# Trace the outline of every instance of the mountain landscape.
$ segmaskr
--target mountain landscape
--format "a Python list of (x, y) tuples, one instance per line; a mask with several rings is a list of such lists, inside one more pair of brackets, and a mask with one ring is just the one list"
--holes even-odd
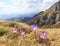
[(60, 20), (60, 1), (58, 2), (57, 2), (48, 9), (44, 11), (41, 11), (41, 12), (34, 15), (35, 14), (31, 15), (33, 17), (26, 17), (28, 16), (24, 17), (16, 17), (8, 19), (9, 20), (11, 21), (22, 22), (26, 23), (30, 25), (34, 24), (38, 24), (40, 28), (41, 27), (45, 27), (43, 28), (51, 27), (49, 28), (55, 27), (53, 26), (57, 24), (55, 23), (58, 23), (60, 27), (60, 22), (59, 24)]
[(31, 13), (20, 15), (14, 16), (16, 17), (12, 17), (8, 19), (5, 20), (12, 21), (21, 22), (25, 22), (29, 20), (34, 16), (37, 14), (38, 14), (38, 12), (36, 13)]
[(8, 19), (10, 21), (22, 22), (24, 22), (30, 19), (32, 17), (16, 17)]
[[(42, 11), (38, 13), (34, 14), (30, 14), (30, 16), (18, 16), (10, 18), (6, 20), (0, 20), (0, 46), (60, 46), (60, 1), (59, 1), (54, 4), (49, 8), (44, 11)], [(41, 34), (42, 30), (44, 33), (45, 34)], [(43, 39), (41, 38), (40, 35), (43, 37), (45, 38)], [(36, 29), (33, 30), (34, 27)], [(32, 28), (31, 27), (32, 24)], [(35, 25), (36, 24), (38, 25)]]
[[(55, 25), (56, 23), (59, 23), (57, 24), (59, 26), (60, 29), (60, 1), (54, 4), (53, 6), (50, 7), (50, 8), (40, 13), (41, 13), (31, 19), (25, 23), (28, 23), (30, 26), (31, 24), (38, 24), (39, 25), (39, 27), (46, 27), (47, 28), (47, 27), (53, 27), (53, 25)], [(58, 24), (59, 24), (59, 25)], [(55, 27), (55, 26), (54, 26)]]

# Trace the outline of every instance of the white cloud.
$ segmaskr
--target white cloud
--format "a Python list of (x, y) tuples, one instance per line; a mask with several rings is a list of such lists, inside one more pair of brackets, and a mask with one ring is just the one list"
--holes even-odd
[(28, 9), (28, 5), (26, 1), (22, 1), (22, 3), (19, 2), (19, 0), (12, 0), (12, 5), (8, 5), (3, 2), (0, 2), (0, 14), (4, 14), (15, 13), (19, 13), (17, 12), (22, 13), (27, 13), (28, 11), (28, 13), (33, 11), (29, 8)]
[[(32, 0), (10, 0), (11, 1), (11, 5), (6, 4), (5, 2), (2, 2), (0, 1), (0, 14), (10, 14), (10, 13), (29, 13), (29, 12), (41, 11), (41, 10), (44, 10), (47, 9), (48, 7), (51, 6), (53, 3), (57, 2), (58, 0), (55, 1), (55, 0), (43, 0), (43, 2), (40, 2), (40, 0), (33, 0), (33, 1)], [(32, 3), (31, 5), (30, 3)], [(29, 2), (30, 1), (30, 3)], [(31, 2), (32, 1), (32, 2)], [(33, 7), (33, 8), (32, 8)]]
[(45, 0), (43, 1), (44, 3), (49, 2), (56, 2), (60, 0)]
[(60, 0), (45, 0), (39, 5), (41, 5), (41, 9), (39, 10), (45, 10), (49, 8), (55, 3)]
[(5, 5), (5, 3), (4, 2), (0, 2), (0, 7), (6, 6)]
[(53, 2), (55, 0), (44, 0), (43, 2), (45, 3), (46, 2)]
[(22, 5), (24, 6), (25, 4), (25, 8), (27, 4), (28, 6), (27, 0), (11, 0), (13, 5), (18, 6), (16, 5), (21, 6), (19, 5), (23, 6)]

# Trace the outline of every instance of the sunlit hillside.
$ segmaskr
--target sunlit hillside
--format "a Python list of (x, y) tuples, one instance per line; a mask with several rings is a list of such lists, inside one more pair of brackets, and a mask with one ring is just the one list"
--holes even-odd
[(27, 22), (29, 25), (34, 24), (38, 24), (40, 28), (41, 27), (50, 27), (54, 25), (56, 25), (56, 23), (60, 22), (60, 1), (59, 1), (54, 4), (49, 8), (44, 11), (39, 13), (39, 14), (28, 21)]
[[(52, 46), (60, 46), (60, 28), (56, 28), (48, 29), (50, 28), (46, 29), (48, 28), (45, 29), (41, 28), (43, 29), (39, 28), (38, 28), (36, 33), (37, 37), (35, 41), (34, 34), (35, 33), (31, 30), (30, 26), (24, 23), (18, 22), (12, 22), (4, 21), (0, 21), (0, 46), (42, 46), (42, 45), (43, 44), (38, 41), (42, 40), (38, 38), (38, 35), (42, 29), (43, 30), (47, 33), (47, 39), (49, 39), (45, 41), (47, 41), (46, 44), (44, 42), (43, 46), (49, 46), (49, 45)], [(14, 37), (14, 32), (13, 34), (12, 30), (14, 26), (17, 26), (18, 31)], [(24, 29), (26, 30), (26, 35), (25, 33), (24, 38), (21, 34), (20, 36), (19, 30), (21, 30)]]

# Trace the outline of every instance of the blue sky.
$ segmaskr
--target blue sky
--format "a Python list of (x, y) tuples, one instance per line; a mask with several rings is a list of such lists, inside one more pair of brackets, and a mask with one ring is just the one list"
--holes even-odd
[[(18, 14), (18, 13), (21, 14), (25, 14), (34, 12), (37, 13), (35, 12), (40, 12), (40, 11), (48, 9), (48, 8), (56, 2), (59, 0), (0, 0), (0, 17), (1, 15), (5, 16), (3, 15), (8, 16), (8, 14)], [(9, 16), (10, 16), (11, 15), (9, 15)]]

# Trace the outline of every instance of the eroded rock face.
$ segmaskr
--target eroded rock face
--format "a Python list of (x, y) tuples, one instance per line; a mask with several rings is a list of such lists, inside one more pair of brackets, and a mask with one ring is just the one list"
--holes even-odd
[(56, 10), (60, 10), (60, 1), (59, 1), (53, 5), (52, 6), (50, 9), (56, 11)]
[(38, 27), (43, 27), (49, 25), (47, 26), (51, 25), (50, 26), (55, 24), (60, 21), (60, 1), (56, 3), (51, 7), (42, 13), (37, 15), (38, 16), (34, 17), (30, 20), (28, 21), (30, 22), (26, 22), (31, 25), (32, 24), (38, 24), (40, 26)]

